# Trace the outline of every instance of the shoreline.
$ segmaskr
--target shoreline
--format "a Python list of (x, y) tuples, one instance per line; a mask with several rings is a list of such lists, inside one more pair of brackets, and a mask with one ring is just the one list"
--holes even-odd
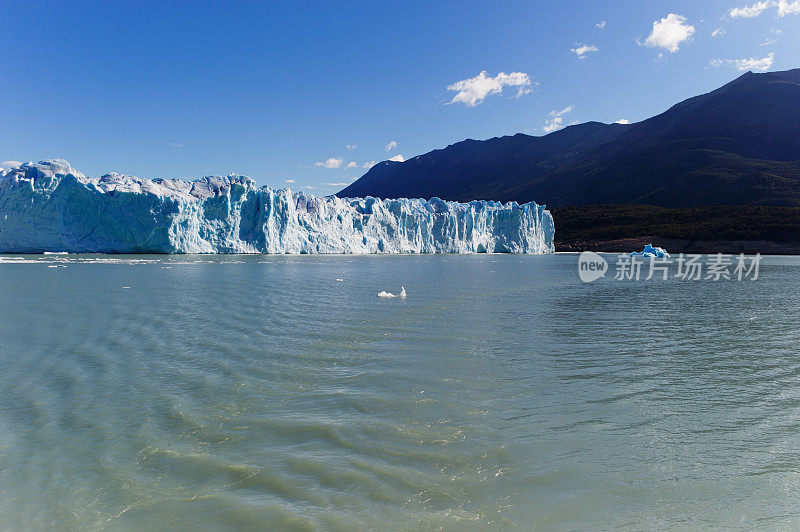
[(560, 242), (556, 239), (555, 246), (555, 252), (576, 252), (589, 251), (611, 253), (617, 253), (624, 249), (624, 254), (636, 250), (641, 250), (647, 243), (664, 248), (671, 254), (687, 253), (698, 254), (754, 254), (759, 253), (763, 255), (800, 255), (800, 242), (779, 242), (764, 240), (696, 240), (665, 238), (654, 236), (644, 236), (604, 240), (579, 240)]

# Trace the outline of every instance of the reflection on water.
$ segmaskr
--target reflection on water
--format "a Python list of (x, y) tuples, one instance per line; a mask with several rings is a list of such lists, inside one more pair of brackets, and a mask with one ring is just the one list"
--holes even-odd
[[(443, 528), (454, 530), (488, 527), (602, 528), (793, 527), (800, 523), (800, 358), (799, 258), (765, 258), (758, 282), (579, 282), (574, 255), (538, 256), (247, 257), (63, 256), (0, 256), (0, 529), (162, 528), (166, 527), (328, 529)], [(402, 283), (408, 292), (406, 300), (377, 298), (379, 290), (398, 291)]]

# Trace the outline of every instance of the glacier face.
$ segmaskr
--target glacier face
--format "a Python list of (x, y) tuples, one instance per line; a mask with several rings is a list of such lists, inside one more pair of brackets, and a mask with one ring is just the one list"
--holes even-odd
[(80, 252), (121, 253), (467, 253), (479, 252), (540, 253), (553, 252), (554, 223), (548, 210), (532, 202), (524, 204), (477, 201), (462, 203), (439, 200), (314, 197), (284, 189), (257, 186), (249, 177), (235, 175), (207, 177), (192, 182), (174, 179), (144, 179), (112, 173), (96, 178), (85, 176), (60, 158), (8, 168), (0, 172), (0, 253)]

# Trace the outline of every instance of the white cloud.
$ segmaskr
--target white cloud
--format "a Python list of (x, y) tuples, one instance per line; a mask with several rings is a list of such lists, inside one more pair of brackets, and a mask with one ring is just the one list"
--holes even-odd
[(795, 0), (791, 2), (787, 0), (780, 0), (777, 2), (778, 12), (778, 16), (781, 17), (792, 14), (800, 14), (800, 0)]
[(616, 124), (630, 124), (630, 120), (622, 118), (614, 122)]
[(596, 28), (600, 30), (604, 30), (606, 26), (606, 22), (607, 21), (603, 20), (602, 21), (596, 24), (595, 25)]
[(740, 71), (749, 71), (751, 70), (759, 72), (767, 71), (772, 65), (774, 60), (774, 53), (770, 52), (767, 57), (759, 58), (731, 59), (725, 60), (717, 58), (711, 60), (709, 65), (716, 67), (725, 65), (733, 67)]
[(760, 71), (761, 72), (768, 70), (772, 65), (774, 61), (774, 52), (770, 52), (765, 58), (753, 58), (734, 60), (737, 69), (741, 71), (748, 70)]
[(340, 158), (331, 157), (327, 159), (327, 160), (323, 162), (319, 162), (315, 163), (315, 167), (322, 167), (332, 169), (337, 169), (342, 167), (344, 160)]
[(773, 28), (771, 28), (771, 33), (774, 37), (767, 37), (764, 42), (760, 43), (761, 46), (768, 46), (776, 43), (779, 41), (779, 37), (782, 33), (782, 30)]
[(494, 77), (488, 76), (486, 71), (481, 71), (478, 76), (456, 82), (447, 87), (447, 90), (458, 92), (449, 103), (461, 102), (470, 107), (478, 106), (489, 94), (501, 94), (504, 86), (519, 87), (517, 97), (532, 92), (532, 83), (527, 73), (515, 72), (508, 74), (501, 72)]
[(347, 150), (353, 150), (357, 148), (357, 145), (353, 144), (347, 144), (346, 147)]
[(345, 182), (326, 182), (328, 183), (324, 183), (328, 186), (347, 186), (351, 183)]
[(350, 161), (346, 166), (346, 168), (354, 168), (358, 166), (356, 162), (354, 161)]
[(178, 148), (183, 148), (184, 146), (183, 144), (175, 142), (171, 142), (170, 145), (170, 146)]
[(715, 38), (725, 35), (726, 31), (722, 28), (716, 28), (711, 34), (712, 37)]
[(317, 187), (313, 186), (304, 186), (302, 188), (310, 189), (314, 189)]
[(390, 151), (396, 148), (398, 145), (396, 141), (392, 140), (385, 146), (385, 151)]
[(768, 0), (763, 0), (750, 5), (732, 8), (729, 12), (729, 16), (732, 18), (751, 18), (759, 16), (762, 12), (771, 6), (773, 4)]
[(653, 30), (643, 43), (644, 46), (663, 48), (672, 53), (676, 53), (679, 49), (680, 44), (689, 41), (695, 32), (695, 28), (687, 23), (686, 17), (671, 12), (667, 17), (661, 19), (653, 22)]
[(18, 161), (10, 160), (8, 161), (0, 162), (0, 167), (6, 168), (7, 169), (13, 167), (20, 166), (22, 163)]
[(369, 169), (376, 165), (377, 163), (377, 162), (373, 160), (368, 162), (367, 162), (362, 165), (362, 168)]
[(599, 51), (598, 47), (594, 45), (580, 44), (576, 44), (576, 48), (571, 49), (571, 52), (575, 53), (579, 59), (583, 59), (590, 53)]
[(285, 182), (288, 183), (295, 183), (295, 180), (293, 179), (286, 179)]
[(398, 154), (388, 159), (389, 161), (400, 162), (404, 162), (405, 160), (404, 156), (402, 154)]
[(563, 123), (565, 118), (562, 116), (570, 112), (574, 109), (574, 105), (569, 105), (569, 106), (559, 111), (554, 110), (547, 114), (552, 118), (547, 120), (542, 128), (545, 133), (550, 133), (554, 131), (558, 130), (564, 127)]
[(548, 134), (557, 130), (563, 128), (563, 119), (558, 117), (557, 117), (547, 121), (546, 122), (542, 129), (547, 134)]

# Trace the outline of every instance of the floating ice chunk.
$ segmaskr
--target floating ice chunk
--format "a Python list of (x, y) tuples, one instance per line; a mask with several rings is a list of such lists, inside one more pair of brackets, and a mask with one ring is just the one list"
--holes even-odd
[(648, 257), (665, 258), (669, 258), (669, 254), (664, 248), (651, 246), (653, 244), (647, 244), (644, 248), (642, 252), (633, 252), (629, 255), (632, 257), (635, 256)]
[(70, 252), (75, 253), (265, 253), (298, 254), (336, 253), (349, 254), (388, 253), (552, 253), (555, 228), (551, 214), (537, 203), (517, 204), (490, 201), (450, 202), (437, 199), (318, 198), (284, 189), (257, 186), (250, 178), (235, 174), (207, 177), (192, 182), (168, 179), (145, 179), (113, 173), (98, 178), (85, 176), (63, 159), (23, 164), (0, 172), (0, 253)]
[(399, 294), (396, 295), (390, 292), (382, 291), (378, 293), (378, 297), (387, 298), (406, 298), (406, 293), (405, 288), (401, 285), (401, 290)]

